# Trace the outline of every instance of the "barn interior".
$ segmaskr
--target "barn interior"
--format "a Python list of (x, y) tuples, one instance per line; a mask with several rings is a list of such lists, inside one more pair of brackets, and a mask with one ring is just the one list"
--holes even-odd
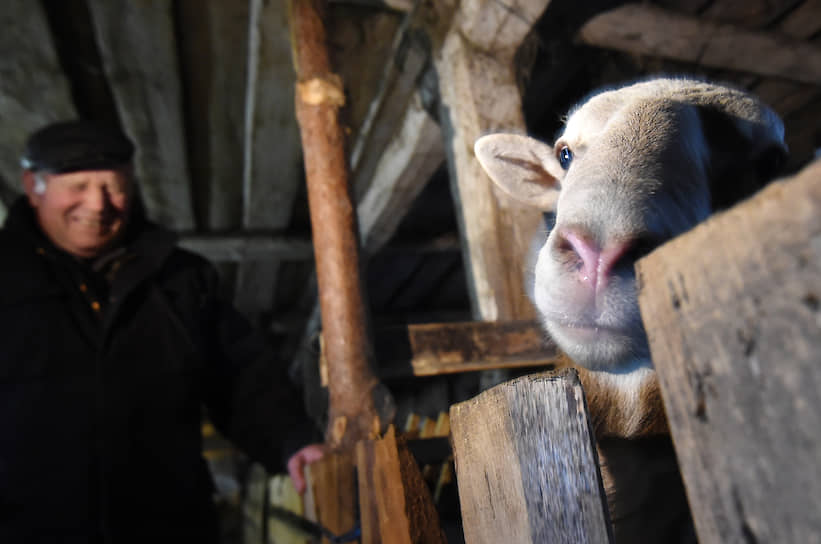
[[(754, 92), (783, 118), (790, 157), (784, 173), (796, 172), (816, 156), (821, 145), (821, 7), (818, 0), (657, 0), (631, 3), (620, 0), (331, 0), (323, 7), (332, 69), (343, 78), (345, 102), (339, 113), (345, 134), (351, 198), (357, 207), (361, 281), (376, 354), (376, 371), (396, 402), (395, 422), (401, 426), (413, 414), (434, 419), (451, 406), (502, 380), (534, 368), (493, 367), (417, 375), (379, 361), (392, 332), (416, 324), (533, 320), (523, 287), (525, 252), (501, 255), (497, 239), (481, 250), (475, 236), (503, 220), (472, 229), (478, 215), (464, 211), (474, 197), (460, 186), (458, 108), (518, 106), (518, 113), (482, 111), (481, 131), (517, 129), (551, 141), (568, 109), (595, 89), (658, 74), (688, 75), (726, 82)], [(4, 128), (0, 133), (0, 219), (21, 191), (19, 158), (27, 133), (50, 121), (80, 117), (116, 122), (137, 143), (136, 172), (150, 218), (181, 233), (181, 244), (211, 259), (219, 267), (224, 293), (263, 332), (302, 390), (319, 439), (327, 426), (328, 394), (320, 379), (320, 315), (300, 131), (294, 111), (296, 76), (287, 2), (194, 0), (9, 0), (2, 11), (0, 107)], [(492, 38), (505, 24), (520, 29), (521, 39), (473, 44), (467, 51), (468, 64), (491, 60), (506, 67), (505, 80), (454, 82), (461, 73), (454, 56), (443, 52), (460, 20), (473, 16), (472, 31)], [(215, 437), (213, 465), (226, 494), (241, 513), (225, 541), (240, 541), (242, 501), (248, 494), (249, 470), (244, 460)], [(494, 252), (513, 283), (510, 293), (488, 294), (477, 277), (482, 251)], [(458, 519), (447, 532), (451, 542), (459, 539)]]

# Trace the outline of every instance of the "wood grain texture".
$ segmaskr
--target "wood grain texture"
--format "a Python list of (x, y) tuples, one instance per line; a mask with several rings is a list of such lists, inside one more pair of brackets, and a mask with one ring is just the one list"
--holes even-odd
[(782, 78), (789, 80), (817, 85), (821, 84), (821, 48), (813, 44), (774, 33), (759, 32), (679, 14), (645, 4), (629, 4), (595, 16), (580, 29), (579, 36), (584, 43), (641, 55), (648, 55), (707, 66)]
[(390, 427), (382, 439), (361, 441), (357, 444), (356, 453), (359, 487), (360, 512), (362, 527), (362, 544), (394, 543), (399, 544), (445, 544), (445, 539), (440, 527), (438, 515), (417, 463), (404, 442), (396, 438), (393, 426)]
[(821, 162), (816, 161), (792, 179), (772, 184), (756, 196), (661, 247), (638, 263), (639, 300), (700, 542), (821, 542), (821, 443), (819, 439), (821, 394), (821, 233)]
[[(322, 525), (338, 536), (353, 529), (358, 520), (356, 495), (357, 489), (355, 466), (356, 462), (353, 450), (329, 452), (322, 459), (307, 466), (306, 470), (305, 517)], [(322, 544), (331, 544), (328, 538), (322, 538)]]
[(500, 131), (525, 132), (525, 126), (521, 108), (521, 99), (513, 71), (513, 53), (539, 15), (548, 4), (547, 0), (531, 0), (503, 4), (498, 2), (472, 1), (461, 4), (454, 18), (454, 24), (444, 37), (442, 47), (433, 55), (439, 78), (442, 106), (440, 120), (443, 127), (448, 164), (465, 250), (465, 261), (475, 318), (489, 321), (534, 318), (535, 311), (525, 295), (523, 268), (533, 235), (541, 225), (541, 214), (500, 194), (480, 166), (473, 153), (474, 140), (486, 133)]
[(91, 0), (88, 4), (93, 21), (103, 63), (125, 131), (133, 138), (138, 150), (135, 159), (135, 171), (140, 183), (148, 214), (153, 219), (171, 228), (190, 229), (194, 227), (194, 219), (188, 171), (185, 133), (182, 112), (182, 94), (174, 24), (172, 18), (172, 3), (168, 1), (146, 2)]
[(328, 364), (330, 406), (325, 440), (335, 448), (351, 447), (359, 440), (369, 437), (376, 426), (386, 426), (393, 416), (392, 403), (371, 370), (373, 355), (359, 269), (359, 252), (355, 221), (355, 212), (349, 189), (343, 130), (339, 120), (340, 98), (344, 100), (338, 76), (331, 71), (321, 2), (314, 0), (291, 0), (290, 20), (295, 64), (297, 74), (296, 113), (300, 129), (306, 175), (324, 339)]
[(507, 321), (503, 322), (468, 322), (413, 324), (403, 327), (385, 328), (378, 331), (375, 344), (380, 376), (384, 379), (414, 376), (430, 376), (450, 373), (501, 368), (544, 367), (564, 362), (554, 345), (546, 339), (538, 321)]
[(199, 0), (180, 0), (174, 3), (177, 15), (187, 22), (178, 29), (179, 53), (183, 70), (184, 87), (187, 91), (185, 113), (191, 176), (196, 197), (195, 210), (202, 230), (222, 230), (238, 228), (242, 225), (242, 202), (243, 148), (248, 58), (249, 2), (203, 2)]
[(558, 374), (531, 375), (501, 384), (468, 401), (452, 406), (450, 411), (451, 433), (466, 543), (601, 543), (610, 541), (608, 515), (582, 389), (575, 371), (569, 370)]

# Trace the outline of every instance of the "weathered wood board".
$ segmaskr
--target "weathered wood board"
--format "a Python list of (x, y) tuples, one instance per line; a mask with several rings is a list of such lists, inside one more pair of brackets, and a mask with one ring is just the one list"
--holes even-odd
[(639, 300), (700, 542), (821, 542), (821, 410), (821, 228), (821, 162), (816, 161), (792, 179), (771, 185), (756, 196), (661, 247), (638, 263)]
[(148, 213), (151, 218), (171, 228), (189, 229), (194, 227), (194, 222), (182, 110), (182, 95), (172, 8), (172, 3), (168, 1), (149, 3), (143, 2), (90, 0), (88, 4), (100, 49), (103, 65), (117, 103), (117, 109), (125, 130), (136, 143), (135, 171), (139, 180)]
[(440, 527), (438, 515), (417, 463), (404, 442), (396, 439), (394, 429), (391, 425), (384, 437), (376, 440), (363, 440), (356, 445), (356, 460), (358, 473), (360, 512), (362, 527), (362, 544), (392, 543), (397, 544), (445, 544), (445, 539)]
[(583, 392), (575, 370), (565, 370), (560, 373), (531, 375), (501, 384), (468, 401), (452, 406), (450, 411), (451, 431), (465, 538), (467, 543), (603, 543), (611, 540), (608, 514)]
[[(408, 378), (412, 376), (432, 376), (463, 372), (534, 367), (550, 368), (566, 366), (568, 361), (545, 336), (539, 322), (522, 321), (484, 322), (480, 321), (464, 322), (413, 324), (402, 327), (386, 327), (375, 331), (375, 358), (378, 362), (377, 374), (384, 380)], [(320, 378), (323, 386), (327, 385), (327, 362), (321, 352), (320, 359)]]
[(433, 55), (438, 74), (442, 104), (440, 118), (442, 124), (449, 169), (465, 250), (464, 258), (475, 318), (489, 321), (534, 318), (535, 313), (525, 294), (522, 266), (526, 261), (532, 237), (541, 224), (541, 214), (498, 193), (474, 156), (473, 145), (478, 137), (493, 131), (525, 132), (520, 95), (513, 70), (515, 51), (548, 4), (549, 0), (518, 0), (506, 3), (472, 0), (461, 3), (453, 18), (453, 24), (442, 40), (442, 46)]
[(728, 69), (818, 85), (821, 81), (821, 48), (813, 44), (774, 33), (752, 31), (729, 24), (718, 23), (680, 14), (645, 4), (628, 4), (595, 16), (580, 30), (579, 36), (584, 43), (643, 55), (647, 55), (694, 63), (709, 67)]
[[(330, 452), (321, 459), (306, 467), (306, 481), (308, 484), (304, 498), (305, 518), (318, 523), (337, 535), (344, 534), (352, 530), (357, 522), (355, 459), (353, 450), (342, 452)], [(322, 538), (322, 544), (328, 544), (330, 539)]]
[(412, 324), (405, 327), (386, 328), (379, 330), (375, 336), (376, 357), (379, 362), (379, 375), (386, 379), (390, 377), (429, 376), (458, 372), (504, 368), (514, 368), (556, 365), (564, 361), (554, 344), (548, 341), (539, 323), (534, 321), (477, 322)]

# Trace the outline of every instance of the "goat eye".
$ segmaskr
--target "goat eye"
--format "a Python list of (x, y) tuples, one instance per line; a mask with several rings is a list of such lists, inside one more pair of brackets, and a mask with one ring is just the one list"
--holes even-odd
[(558, 155), (558, 159), (562, 168), (565, 170), (569, 169), (571, 163), (573, 159), (573, 154), (569, 147), (565, 146), (559, 150)]

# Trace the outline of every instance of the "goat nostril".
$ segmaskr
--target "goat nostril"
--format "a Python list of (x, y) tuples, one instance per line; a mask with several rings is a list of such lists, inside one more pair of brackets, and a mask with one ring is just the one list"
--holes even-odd
[(589, 236), (574, 229), (564, 229), (559, 231), (555, 246), (557, 259), (563, 264), (583, 273), (583, 279), (591, 279), (595, 277), (599, 259), (601, 252), (597, 245), (591, 241)]

